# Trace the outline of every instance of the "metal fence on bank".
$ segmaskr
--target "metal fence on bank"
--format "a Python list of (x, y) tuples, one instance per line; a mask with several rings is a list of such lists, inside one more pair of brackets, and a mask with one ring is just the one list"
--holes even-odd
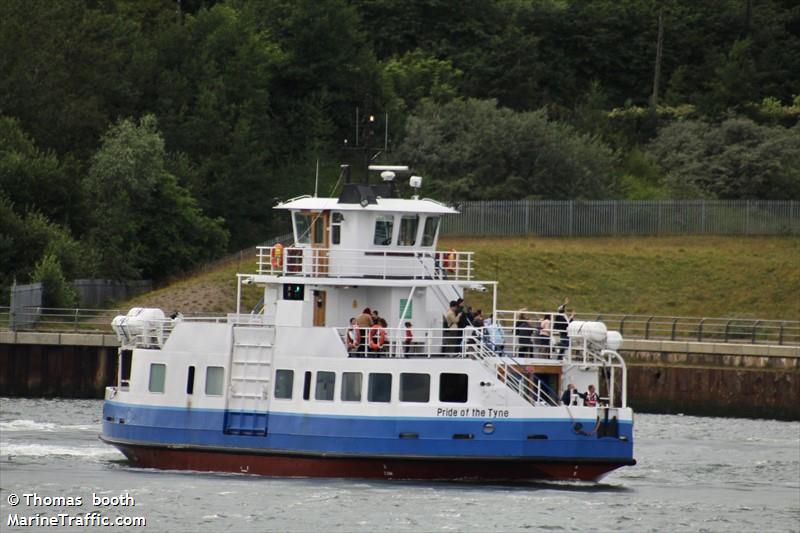
[[(576, 314), (576, 320), (603, 321), (610, 330), (618, 330), (625, 338), (642, 339), (780, 345), (800, 345), (800, 321), (737, 318), (686, 317), (588, 313)], [(111, 322), (114, 317), (127, 311), (113, 309), (64, 309), (33, 307), (20, 312), (20, 316), (13, 317), (11, 307), (0, 307), (0, 330), (55, 332), (112, 333)], [(184, 318), (197, 317), (223, 319), (225, 315), (210, 315), (206, 313), (185, 313)], [(10, 327), (16, 321), (16, 327)]]
[(441, 232), (448, 235), (493, 236), (537, 235), (542, 236), (662, 235), (761, 235), (800, 234), (800, 201), (722, 200), (688, 200), (632, 201), (627, 200), (577, 201), (509, 200), (505, 201), (466, 201), (454, 204), (462, 214), (444, 218)]

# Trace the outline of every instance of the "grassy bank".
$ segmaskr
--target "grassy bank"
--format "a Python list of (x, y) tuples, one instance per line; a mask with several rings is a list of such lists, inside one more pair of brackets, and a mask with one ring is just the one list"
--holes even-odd
[[(573, 307), (580, 312), (594, 312), (723, 317), (749, 317), (800, 320), (800, 237), (676, 237), (532, 238), (444, 239), (440, 247), (475, 251), (476, 278), (486, 280), (500, 280), (499, 308), (553, 309), (567, 295)], [(235, 272), (253, 272), (256, 258), (246, 257), (194, 276), (120, 305), (123, 309), (135, 305), (150, 305), (189, 312), (225, 312), (233, 310), (235, 302)], [(491, 293), (469, 293), (468, 300), (475, 306), (491, 308)], [(254, 304), (258, 297), (252, 290), (246, 300)]]

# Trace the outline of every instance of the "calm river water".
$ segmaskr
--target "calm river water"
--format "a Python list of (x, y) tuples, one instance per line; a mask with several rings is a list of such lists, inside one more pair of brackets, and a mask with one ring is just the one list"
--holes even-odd
[[(477, 485), (450, 483), (372, 482), (344, 480), (276, 479), (239, 475), (152, 471), (129, 467), (120, 453), (99, 441), (101, 402), (93, 400), (54, 400), (0, 399), (0, 531), (82, 531), (104, 529), (92, 526), (101, 516), (110, 520), (144, 517), (146, 527), (111, 529), (147, 531), (507, 531), (530, 530), (573, 531), (800, 531), (800, 423), (788, 422), (637, 414), (635, 434), (637, 466), (617, 470), (598, 484), (548, 483), (509, 485)], [(73, 517), (73, 526), (41, 527), (42, 517), (58, 517), (59, 513)], [(81, 498), (80, 505), (66, 506), (51, 497)], [(74, 520), (93, 512), (100, 513), (85, 527)], [(38, 527), (23, 527), (20, 516), (40, 521)], [(21, 499), (15, 507), (8, 503), (16, 497)]]

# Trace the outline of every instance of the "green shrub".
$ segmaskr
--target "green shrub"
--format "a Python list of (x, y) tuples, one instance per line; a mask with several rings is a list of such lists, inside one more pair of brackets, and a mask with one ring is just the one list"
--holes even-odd
[(44, 291), (43, 298), (43, 306), (54, 308), (69, 308), (77, 306), (77, 296), (74, 289), (65, 278), (59, 260), (53, 255), (47, 254), (36, 264), (32, 276), (32, 282), (42, 282)]

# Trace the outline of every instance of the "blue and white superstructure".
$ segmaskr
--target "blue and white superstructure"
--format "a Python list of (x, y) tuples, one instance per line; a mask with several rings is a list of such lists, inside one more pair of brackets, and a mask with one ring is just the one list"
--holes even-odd
[[(429, 199), (395, 197), (393, 184), (347, 184), (337, 198), (300, 197), (277, 205), (292, 216), (294, 243), (259, 248), (256, 272), (238, 275), (237, 313), (215, 318), (168, 318), (158, 309), (135, 309), (113, 322), (120, 341), (118, 384), (107, 389), (103, 412), (103, 440), (119, 448), (133, 464), (145, 467), (243, 472), (263, 475), (421, 479), (598, 479), (615, 468), (633, 464), (633, 412), (627, 407), (624, 362), (617, 352), (620, 336), (596, 322), (573, 322), (558, 331), (558, 313), (497, 310), (497, 282), (476, 279), (472, 252), (436, 249), (442, 217), (457, 215), (454, 209)], [(445, 315), (450, 303), (471, 290), (492, 291), (492, 322), (448, 327)], [(567, 406), (560, 401), (569, 383), (584, 392), (590, 385), (600, 393), (596, 405), (585, 405), (576, 394)], [(350, 327), (350, 322), (366, 308), (377, 310), (386, 323), (385, 328)], [(264, 296), (256, 311), (242, 312), (242, 287), (257, 286)], [(552, 335), (537, 338), (531, 325), (548, 314), (552, 319)]]

